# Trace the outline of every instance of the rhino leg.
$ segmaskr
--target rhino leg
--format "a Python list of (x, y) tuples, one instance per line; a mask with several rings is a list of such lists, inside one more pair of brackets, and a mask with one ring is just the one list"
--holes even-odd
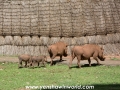
[(40, 64), (38, 61), (38, 68)]
[(19, 67), (17, 68), (21, 68), (22, 66), (22, 61), (23, 60), (19, 59)]
[(98, 65), (100, 65), (98, 58), (96, 60)]
[(97, 62), (98, 65), (100, 65), (98, 58), (97, 59), (98, 53), (96, 53), (98, 52), (94, 53), (93, 57)]
[(90, 67), (91, 65), (91, 61), (89, 57), (88, 62)]
[(96, 58), (98, 57), (94, 58), (97, 62), (98, 65), (100, 65), (98, 58)]
[(35, 62), (36, 61), (32, 60), (29, 65), (31, 69), (32, 67), (34, 70)]
[(28, 65), (28, 67), (31, 67), (33, 63), (31, 60)]
[(45, 68), (45, 65), (44, 60), (42, 63), (44, 66)]
[(23, 67), (27, 67), (27, 61), (25, 61), (25, 66)]
[(98, 66), (100, 64), (98, 59), (97, 56), (93, 56), (93, 57), (97, 62)]
[(75, 57), (75, 55), (73, 56), (71, 56), (69, 63), (69, 69), (71, 69), (72, 62)]
[(53, 63), (53, 59), (54, 59), (56, 55), (53, 55), (51, 58), (51, 64), (50, 64), (52, 67)]
[(81, 68), (80, 62), (81, 58), (81, 56), (79, 55), (77, 55), (78, 62), (77, 63), (78, 67)]
[(60, 55), (60, 60), (59, 60), (61, 63), (62, 59), (62, 55)]

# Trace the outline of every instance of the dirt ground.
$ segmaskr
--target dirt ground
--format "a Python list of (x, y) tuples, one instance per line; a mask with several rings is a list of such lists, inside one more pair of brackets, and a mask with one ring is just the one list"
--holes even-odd
[[(100, 64), (105, 65), (114, 65), (112, 66), (116, 65), (120, 65), (120, 56), (106, 56), (105, 55), (106, 59), (105, 61), (100, 61), (99, 60)], [(0, 56), (0, 62), (14, 62), (18, 63), (19, 61), (17, 57), (12, 57), (4, 56)], [(63, 57), (63, 61), (61, 62), (59, 62), (59, 57), (57, 57), (53, 60), (55, 64), (59, 64), (60, 63), (64, 64), (68, 64), (70, 59), (70, 56), (66, 57)], [(79, 63), (82, 65), (88, 64), (88, 61), (87, 60), (83, 60)], [(91, 58), (91, 64), (96, 64), (96, 61)], [(73, 64), (77, 64), (77, 59), (75, 58), (72, 63)], [(49, 55), (47, 58), (48, 61), (50, 61)]]

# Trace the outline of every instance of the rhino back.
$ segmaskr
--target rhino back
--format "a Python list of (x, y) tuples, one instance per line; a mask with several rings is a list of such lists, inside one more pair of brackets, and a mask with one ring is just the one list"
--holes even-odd
[(44, 60), (44, 56), (38, 56), (38, 61), (40, 61)]
[(63, 54), (65, 49), (67, 48), (65, 43), (63, 42), (58, 42), (54, 44), (50, 46), (49, 45), (48, 51), (50, 55), (51, 53), (54, 54)]
[(63, 42), (60, 42), (56, 43), (58, 54), (63, 54), (65, 49), (67, 48), (65, 43)]
[(26, 54), (22, 54), (24, 55), (21, 55), (18, 57), (25, 61), (30, 59), (30, 55)]
[(87, 44), (83, 46), (84, 54), (87, 56), (93, 56), (93, 55), (95, 52), (98, 56), (101, 51), (100, 48), (100, 46), (92, 44)]

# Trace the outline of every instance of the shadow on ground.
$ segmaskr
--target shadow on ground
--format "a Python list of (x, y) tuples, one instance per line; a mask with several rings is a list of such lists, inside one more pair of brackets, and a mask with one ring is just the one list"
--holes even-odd
[[(66, 60), (60, 60), (62, 61), (58, 60), (53, 60), (53, 65), (55, 65), (61, 62), (68, 61)], [(52, 62), (50, 61), (46, 62), (49, 64)]]
[[(90, 64), (86, 64), (80, 66), (83, 68), (86, 67), (94, 67), (103, 65), (104, 64), (99, 64), (99, 65), (95, 63), (94, 63), (92, 64), (91, 65), (91, 66), (88, 65)], [(71, 68), (79, 68), (77, 65), (75, 66), (71, 66)]]
[(105, 84), (107, 85), (103, 84), (94, 84), (96, 85), (92, 85), (94, 86), (94, 90), (120, 90), (120, 84)]

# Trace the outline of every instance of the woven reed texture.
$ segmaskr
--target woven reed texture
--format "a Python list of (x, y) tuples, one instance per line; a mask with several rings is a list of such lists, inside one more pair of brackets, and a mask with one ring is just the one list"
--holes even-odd
[(0, 35), (34, 35), (56, 37), (62, 36), (67, 37), (75, 36), (74, 37), (86, 36), (99, 35), (104, 35), (112, 33), (119, 33), (120, 31), (120, 0), (0, 0)]
[(115, 54), (115, 55), (120, 54), (120, 0), (0, 0), (0, 55), (17, 55), (25, 53), (27, 54), (36, 55), (48, 55), (47, 48), (47, 46), (55, 43), (59, 41), (63, 41), (67, 43), (68, 45), (68, 54), (70, 54), (71, 48), (75, 45), (82, 45), (90, 43), (95, 44), (101, 45), (104, 49), (105, 50), (104, 54), (108, 55)]
[(34, 36), (30, 37), (29, 35), (25, 36), (0, 36), (0, 55), (18, 55), (23, 54), (40, 55), (49, 55), (47, 50), (49, 45), (53, 44), (59, 41), (64, 41), (68, 46), (68, 53), (70, 56), (71, 52), (71, 48), (76, 45), (81, 45), (88, 44), (92, 43), (90, 44), (96, 44), (102, 46), (104, 49), (104, 54), (107, 55), (120, 55), (120, 33), (114, 33), (116, 34), (99, 35), (90, 36), (74, 37), (61, 37), (63, 38), (57, 37), (50, 37), (52, 38), (43, 36), (40, 37), (36, 35), (37, 36)]

